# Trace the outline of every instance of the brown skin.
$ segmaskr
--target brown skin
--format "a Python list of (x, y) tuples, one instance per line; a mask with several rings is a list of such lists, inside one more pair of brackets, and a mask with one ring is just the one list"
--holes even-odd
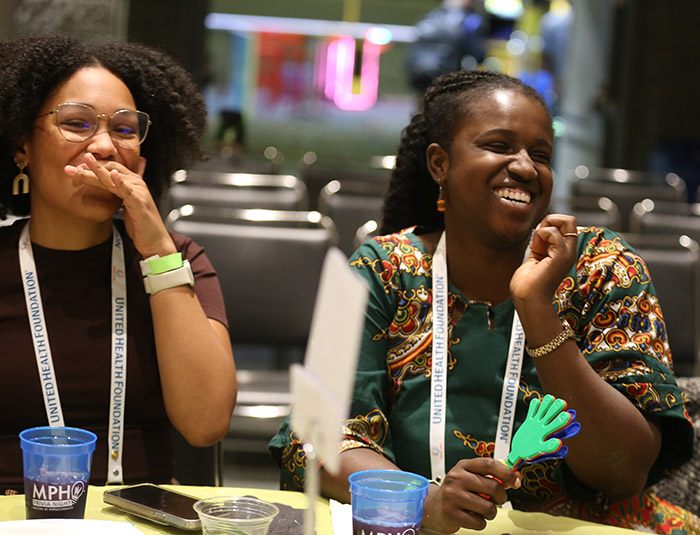
[[(570, 215), (546, 215), (552, 190), (551, 157), (553, 137), (549, 117), (536, 100), (512, 90), (500, 90), (481, 99), (457, 128), (449, 151), (434, 143), (427, 148), (428, 169), (436, 182), (442, 185), (446, 202), (445, 220), (449, 280), (469, 298), (499, 303), (512, 298), (531, 348), (544, 345), (563, 330), (551, 300), (556, 290), (577, 259), (577, 238), (563, 235), (576, 232), (576, 219)], [(659, 452), (661, 440), (657, 425), (649, 420), (592, 369), (572, 340), (534, 362), (545, 393), (564, 398), (576, 412), (583, 431), (567, 442), (569, 452), (565, 463), (583, 483), (615, 499), (627, 498), (641, 491), (650, 469)], [(505, 489), (520, 487), (520, 475), (491, 458), (463, 459), (450, 469), (441, 487), (431, 484), (424, 511), (423, 526), (448, 534), (462, 528), (481, 530), (496, 515), (496, 506), (507, 500)], [(348, 502), (347, 475), (361, 469), (398, 468), (375, 451), (364, 448), (342, 452), (340, 475), (322, 474), (322, 488), (325, 495)], [(434, 251), (440, 232), (421, 236), (428, 250)], [(524, 263), (523, 258), (532, 234), (531, 250)]]
[[(68, 142), (60, 133), (53, 114), (36, 119), (34, 130), (16, 151), (15, 157), (27, 164), (31, 183), (31, 241), (40, 245), (58, 250), (80, 250), (105, 242), (112, 234), (112, 218), (122, 205), (126, 230), (143, 259), (156, 254), (162, 257), (177, 251), (163, 223), (143, 177), (146, 165), (138, 147), (125, 148), (113, 142), (102, 120), (94, 136), (80, 143)], [(228, 430), (237, 392), (235, 367), (227, 329), (221, 323), (207, 318), (193, 290), (188, 286), (179, 286), (159, 292), (150, 297), (158, 362), (165, 407), (171, 422), (193, 446), (208, 446), (222, 438)], [(89, 104), (100, 114), (110, 115), (120, 109), (136, 109), (132, 95), (124, 83), (108, 70), (98, 67), (79, 70), (49, 96), (41, 111), (44, 115), (65, 101)]]

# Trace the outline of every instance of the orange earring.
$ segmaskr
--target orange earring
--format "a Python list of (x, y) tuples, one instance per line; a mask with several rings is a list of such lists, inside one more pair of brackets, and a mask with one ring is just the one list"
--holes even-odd
[(437, 211), (440, 212), (445, 212), (446, 208), (446, 202), (443, 197), (443, 188), (441, 183), (439, 186), (439, 195), (437, 201)]

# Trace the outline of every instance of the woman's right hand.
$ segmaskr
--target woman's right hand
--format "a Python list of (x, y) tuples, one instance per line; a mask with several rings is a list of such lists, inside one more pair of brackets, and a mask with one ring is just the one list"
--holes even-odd
[(461, 459), (446, 475), (440, 487), (431, 484), (424, 508), (422, 527), (443, 533), (452, 533), (461, 528), (476, 530), (484, 530), (487, 521), (496, 517), (496, 506), (504, 503), (508, 500), (506, 489), (520, 487), (521, 482), (520, 473), (510, 469), (501, 462), (491, 458)]

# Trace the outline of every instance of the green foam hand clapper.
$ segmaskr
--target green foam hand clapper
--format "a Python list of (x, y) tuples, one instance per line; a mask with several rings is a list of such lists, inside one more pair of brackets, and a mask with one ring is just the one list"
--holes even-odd
[(567, 401), (548, 394), (540, 400), (536, 398), (531, 401), (526, 419), (516, 432), (512, 440), (511, 450), (504, 463), (512, 469), (514, 469), (527, 462), (536, 462), (547, 459), (563, 458), (568, 452), (561, 439), (575, 435), (580, 429), (580, 423), (571, 421), (575, 418), (575, 410), (566, 411)]

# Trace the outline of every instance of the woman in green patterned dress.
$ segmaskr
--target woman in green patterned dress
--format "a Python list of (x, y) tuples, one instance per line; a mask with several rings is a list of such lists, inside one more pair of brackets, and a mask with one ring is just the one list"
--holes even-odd
[[(672, 361), (661, 310), (643, 260), (616, 234), (603, 228), (578, 228), (573, 216), (547, 213), (552, 189), (551, 160), (553, 137), (550, 114), (539, 95), (512, 77), (485, 71), (461, 71), (438, 78), (425, 93), (420, 109), (404, 132), (383, 213), (383, 235), (360, 246), (350, 262), (370, 284), (370, 297), (351, 410), (341, 445), (341, 474), (321, 473), (324, 495), (348, 502), (348, 474), (367, 468), (393, 468), (416, 472), (432, 479), (422, 526), (448, 534), (460, 528), (481, 529), (496, 515), (496, 507), (508, 501), (517, 509), (544, 512), (673, 535), (700, 533), (697, 517), (656, 497), (648, 487), (692, 456), (693, 430), (672, 373)], [(567, 442), (568, 456), (525, 466), (519, 471), (509, 471), (500, 461), (508, 451), (510, 435), (524, 420), (529, 402), (548, 393), (565, 399), (576, 413), (583, 430)], [(299, 440), (285, 423), (269, 446), (282, 468), (282, 488), (303, 488), (305, 460)]]

